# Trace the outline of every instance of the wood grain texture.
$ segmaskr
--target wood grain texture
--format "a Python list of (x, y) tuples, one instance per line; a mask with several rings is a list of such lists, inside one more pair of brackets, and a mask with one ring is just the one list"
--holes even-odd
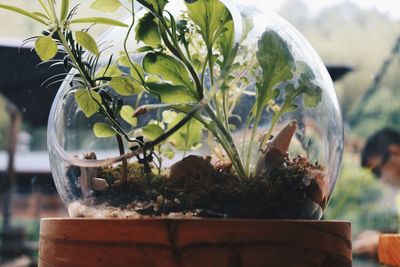
[(379, 261), (384, 264), (392, 266), (400, 266), (400, 234), (384, 234), (380, 236), (380, 237), (378, 245), (378, 253)]
[(326, 267), (343, 267), (352, 266), (351, 249), (351, 227), (349, 222), (312, 221), (268, 220), (185, 219), (179, 220), (157, 219), (123, 220), (62, 219), (43, 219), (41, 223), (40, 236), (39, 267), (84, 267), (100, 267), (104, 266), (119, 267), (136, 267), (140, 266), (159, 267), (248, 267), (266, 266), (303, 267), (321, 266)]

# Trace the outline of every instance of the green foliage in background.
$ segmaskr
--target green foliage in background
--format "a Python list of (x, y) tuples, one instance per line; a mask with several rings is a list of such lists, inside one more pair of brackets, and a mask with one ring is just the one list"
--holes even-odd
[[(375, 76), (379, 73), (384, 61), (391, 56), (391, 50), (400, 34), (400, 28), (399, 19), (395, 20), (375, 9), (362, 8), (352, 3), (352, 1), (338, 1), (339, 3), (328, 7), (315, 15), (302, 0), (286, 0), (279, 13), (281, 15), (295, 26), (310, 42), (327, 65), (343, 65), (353, 68), (352, 72), (348, 74), (341, 80), (335, 83), (335, 86), (345, 121), (350, 118), (354, 105), (360, 101), (363, 95), (372, 84)], [(397, 8), (394, 3), (393, 8)], [(369, 133), (372, 130), (367, 129)]]
[(343, 161), (342, 172), (338, 181), (327, 209), (324, 216), (325, 220), (347, 220), (352, 222), (352, 232), (355, 238), (362, 230), (371, 229), (386, 231), (397, 231), (399, 223), (395, 206), (395, 197), (398, 192), (386, 186), (381, 182), (376, 179), (370, 171), (360, 167), (360, 160), (358, 155), (348, 151), (345, 156)]
[(385, 127), (389, 127), (400, 130), (400, 62), (400, 39), (398, 39), (390, 56), (385, 62), (376, 76), (374, 82), (362, 97), (361, 101), (357, 102), (353, 109), (350, 119), (350, 123), (353, 133), (363, 137), (366, 137)]

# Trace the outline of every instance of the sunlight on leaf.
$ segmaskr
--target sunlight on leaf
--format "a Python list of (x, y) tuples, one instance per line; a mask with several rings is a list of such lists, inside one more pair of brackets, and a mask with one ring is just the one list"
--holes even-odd
[(148, 12), (143, 17), (139, 19), (138, 23), (135, 29), (136, 33), (135, 39), (139, 42), (141, 41), (147, 45), (154, 48), (158, 47), (161, 43), (161, 39), (157, 23), (156, 23), (154, 15), (152, 13)]
[(174, 104), (183, 103), (197, 102), (196, 98), (193, 96), (192, 92), (188, 91), (184, 86), (180, 85), (174, 85), (167, 83), (146, 83), (147, 87), (149, 88), (152, 93), (158, 95), (163, 103), (170, 103)]
[(90, 93), (87, 89), (83, 88), (76, 90), (75, 95), (75, 99), (78, 105), (78, 106), (83, 112), (87, 118), (91, 117), (93, 115), (99, 110), (99, 106), (96, 102), (95, 100), (96, 98), (97, 102), (101, 103), (101, 97), (98, 93), (93, 91)]
[[(192, 119), (188, 122), (176, 132), (167, 139), (172, 144), (177, 148), (181, 150), (189, 150), (193, 148), (198, 146), (201, 142), (203, 138), (203, 128), (201, 123), (195, 119)], [(175, 120), (168, 124), (168, 128), (170, 129), (183, 119), (187, 115), (180, 113), (176, 116)]]
[(81, 23), (96, 24), (101, 24), (114, 26), (123, 27), (128, 27), (128, 25), (117, 20), (109, 19), (110, 18), (94, 17), (89, 17), (87, 18), (83, 18), (71, 20), (71, 24)]
[(166, 110), (162, 112), (162, 119), (163, 117), (162, 121), (168, 124), (174, 122), (177, 116), (177, 113), (174, 111), (168, 110)]
[(171, 56), (162, 53), (156, 52), (158, 53), (148, 53), (143, 59), (142, 65), (144, 70), (148, 73), (152, 74), (159, 75), (165, 80), (170, 81), (177, 85), (183, 85), (187, 87), (187, 90), (190, 90), (194, 92), (194, 85), (189, 76), (188, 70), (186, 68), (181, 62)]
[(92, 8), (99, 11), (106, 12), (111, 12), (111, 13), (116, 11), (122, 6), (119, 0), (96, 0), (89, 6)]
[(125, 96), (131, 96), (141, 92), (142, 91), (142, 87), (135, 80), (130, 77), (113, 77), (109, 84), (109, 86), (113, 88), (118, 94)]
[(122, 118), (124, 120), (131, 125), (135, 127), (137, 124), (137, 118), (135, 117), (133, 117), (134, 111), (133, 107), (128, 105), (125, 105), (121, 108), (120, 115)]
[(38, 38), (37, 39), (35, 43), (35, 51), (42, 61), (46, 61), (51, 59), (54, 58), (58, 51), (58, 48), (56, 43), (51, 37), (47, 36), (42, 36)]
[(275, 98), (279, 95), (279, 91), (275, 88), (282, 83), (289, 80), (293, 77), (294, 60), (287, 43), (274, 31), (268, 30), (263, 33), (258, 43), (257, 59), (263, 71), (262, 83), (257, 83), (257, 100), (256, 104), (258, 116), (268, 103), (271, 100)]
[(91, 36), (89, 33), (81, 31), (77, 31), (79, 32), (75, 32), (76, 37), (76, 41), (84, 48), (91, 52), (93, 54), (97, 56), (99, 55), (99, 50), (96, 42)]
[(42, 20), (39, 16), (35, 15), (35, 14), (20, 8), (13, 6), (8, 5), (0, 4), (0, 9), (4, 9), (12, 11), (28, 17), (32, 19), (36, 20), (36, 21), (41, 23), (47, 25), (46, 21)]
[(103, 123), (97, 122), (99, 123), (95, 123), (93, 127), (93, 131), (96, 137), (101, 138), (107, 138), (115, 136), (117, 134), (113, 128), (109, 125), (105, 123)]
[(141, 129), (144, 137), (152, 141), (156, 139), (162, 135), (163, 134), (163, 130), (159, 125), (155, 124), (149, 124), (147, 125)]

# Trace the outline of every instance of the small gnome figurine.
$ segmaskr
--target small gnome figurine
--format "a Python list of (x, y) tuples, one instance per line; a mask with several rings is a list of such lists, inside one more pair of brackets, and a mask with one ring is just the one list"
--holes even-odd
[(272, 170), (282, 165), (288, 157), (288, 149), (293, 136), (296, 131), (297, 127), (297, 123), (294, 119), (282, 129), (277, 135), (267, 142), (267, 145), (265, 149), (262, 149), (262, 154), (258, 160), (255, 169), (255, 176), (260, 176), (264, 175), (268, 173)]

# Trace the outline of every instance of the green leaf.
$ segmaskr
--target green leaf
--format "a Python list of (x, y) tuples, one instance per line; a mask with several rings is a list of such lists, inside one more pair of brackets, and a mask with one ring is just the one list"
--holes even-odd
[(4, 9), (12, 11), (28, 17), (37, 21), (45, 25), (47, 25), (47, 22), (43, 20), (38, 16), (33, 13), (30, 12), (20, 8), (13, 6), (8, 5), (0, 4), (0, 9)]
[(161, 37), (158, 29), (158, 25), (156, 22), (155, 17), (152, 13), (148, 12), (143, 16), (143, 17), (139, 19), (137, 26), (135, 28), (136, 35), (135, 38), (138, 42), (142, 41), (143, 42), (147, 45), (155, 48), (159, 46), (161, 43)]
[(120, 115), (122, 118), (124, 120), (131, 125), (135, 127), (137, 124), (137, 118), (135, 117), (133, 117), (134, 111), (133, 107), (132, 107), (128, 105), (125, 105), (121, 108)]
[(98, 93), (94, 91), (90, 92), (86, 89), (82, 88), (75, 91), (75, 99), (78, 105), (78, 106), (83, 112), (87, 118), (89, 118), (93, 115), (99, 110), (99, 106), (97, 102), (101, 103), (102, 101), (101, 97)]
[(319, 86), (315, 84), (315, 75), (311, 68), (310, 68), (308, 64), (302, 61), (298, 61), (296, 64), (296, 72), (300, 77), (298, 82), (299, 86), (298, 90), (298, 94), (304, 94), (304, 103), (306, 107), (313, 108), (317, 106), (321, 102), (322, 98), (322, 90)]
[(62, 21), (66, 19), (68, 15), (70, 1), (68, 0), (62, 0), (62, 4), (60, 16), (60, 20)]
[[(177, 149), (182, 150), (189, 150), (199, 145), (203, 138), (203, 129), (202, 125), (197, 119), (192, 119), (188, 122), (176, 132), (167, 139), (170, 143), (174, 145)], [(168, 130), (172, 128), (184, 118), (185, 118), (186, 114), (178, 113), (174, 121), (168, 124)]]
[(130, 77), (123, 77), (119, 76), (121, 77), (113, 77), (109, 84), (109, 86), (113, 88), (117, 93), (123, 96), (131, 96), (139, 93), (143, 90), (142, 89), (141, 85), (136, 82), (135, 80)]
[(256, 87), (257, 89), (257, 97), (256, 99), (257, 113), (258, 117), (269, 101), (275, 99), (279, 94), (279, 90), (277, 88), (280, 84), (289, 80), (293, 77), (294, 60), (288, 45), (275, 31), (267, 30), (263, 34), (258, 42), (258, 50), (256, 54), (257, 59), (263, 71), (262, 83), (257, 83)]
[(41, 12), (32, 12), (33, 14), (39, 17), (43, 18), (47, 20), (49, 20), (49, 17), (45, 14)]
[(46, 61), (52, 59), (57, 54), (58, 50), (58, 48), (56, 42), (49, 36), (42, 36), (38, 38), (37, 39), (35, 43), (35, 51), (42, 61)]
[(197, 24), (200, 29), (200, 32), (207, 46), (208, 47), (212, 47), (213, 43), (217, 38), (221, 28), (225, 23), (230, 16), (229, 10), (225, 7), (223, 3), (218, 0), (199, 0), (194, 2), (192, 1), (186, 1), (185, 3), (188, 9), (189, 17)]
[(112, 12), (110, 13), (117, 11), (122, 5), (119, 0), (96, 0), (89, 6), (92, 8), (99, 11), (106, 12)]
[(145, 47), (141, 47), (136, 50), (137, 53), (139, 53), (152, 51), (155, 49), (151, 46), (143, 46)]
[(93, 131), (96, 137), (101, 138), (107, 138), (115, 136), (117, 134), (115, 130), (109, 125), (105, 123), (103, 123), (97, 122), (99, 123), (95, 123), (93, 127)]
[(144, 70), (148, 73), (152, 74), (159, 75), (165, 80), (170, 81), (177, 85), (183, 85), (193, 92), (195, 91), (193, 83), (189, 77), (188, 71), (184, 65), (179, 61), (171, 56), (161, 53), (157, 52), (155, 53), (148, 53), (143, 59), (142, 65)]
[(122, 75), (122, 71), (116, 65), (112, 65), (107, 68), (107, 66), (104, 66), (99, 69), (96, 74), (96, 78), (107, 76), (105, 77), (111, 77), (120, 76)]
[(177, 113), (174, 111), (168, 110), (166, 110), (162, 112), (162, 121), (168, 124), (173, 122), (175, 121), (177, 117)]
[(89, 33), (81, 31), (77, 31), (79, 32), (75, 32), (76, 38), (77, 43), (81, 45), (81, 46), (89, 51), (93, 54), (97, 56), (99, 55), (99, 50), (96, 41), (91, 37)]
[(156, 13), (161, 14), (162, 14), (163, 10), (164, 10), (165, 6), (168, 2), (168, 0), (138, 0), (139, 3), (151, 10), (154, 10)]
[(145, 78), (145, 74), (143, 69), (142, 66), (137, 63), (133, 63), (133, 66), (130, 65), (130, 73), (133, 78), (139, 83), (142, 83), (142, 79), (143, 81)]
[(163, 130), (159, 125), (155, 124), (149, 124), (145, 126), (142, 129), (143, 136), (151, 141), (155, 140), (163, 134)]
[(123, 27), (128, 27), (128, 25), (119, 21), (107, 18), (97, 17), (86, 17), (88, 18), (83, 18), (71, 20), (70, 24), (82, 23), (97, 24), (101, 24), (114, 26)]
[(187, 88), (181, 85), (174, 85), (167, 83), (148, 83), (150, 82), (146, 83), (147, 87), (150, 89), (151, 93), (158, 95), (163, 103), (177, 104), (182, 103), (190, 103), (197, 102), (197, 100), (194, 96), (192, 92), (188, 91)]
[(232, 65), (236, 50), (233, 46), (234, 44), (234, 24), (232, 20), (229, 20), (225, 25), (226, 30), (221, 36), (218, 43), (219, 43), (223, 57), (222, 69), (223, 68), (228, 67)]
[(305, 106), (309, 108), (313, 108), (315, 107), (321, 102), (322, 98), (322, 90), (320, 87), (316, 86), (312, 89), (313, 93), (314, 94), (307, 94), (307, 92), (304, 96), (304, 102)]

